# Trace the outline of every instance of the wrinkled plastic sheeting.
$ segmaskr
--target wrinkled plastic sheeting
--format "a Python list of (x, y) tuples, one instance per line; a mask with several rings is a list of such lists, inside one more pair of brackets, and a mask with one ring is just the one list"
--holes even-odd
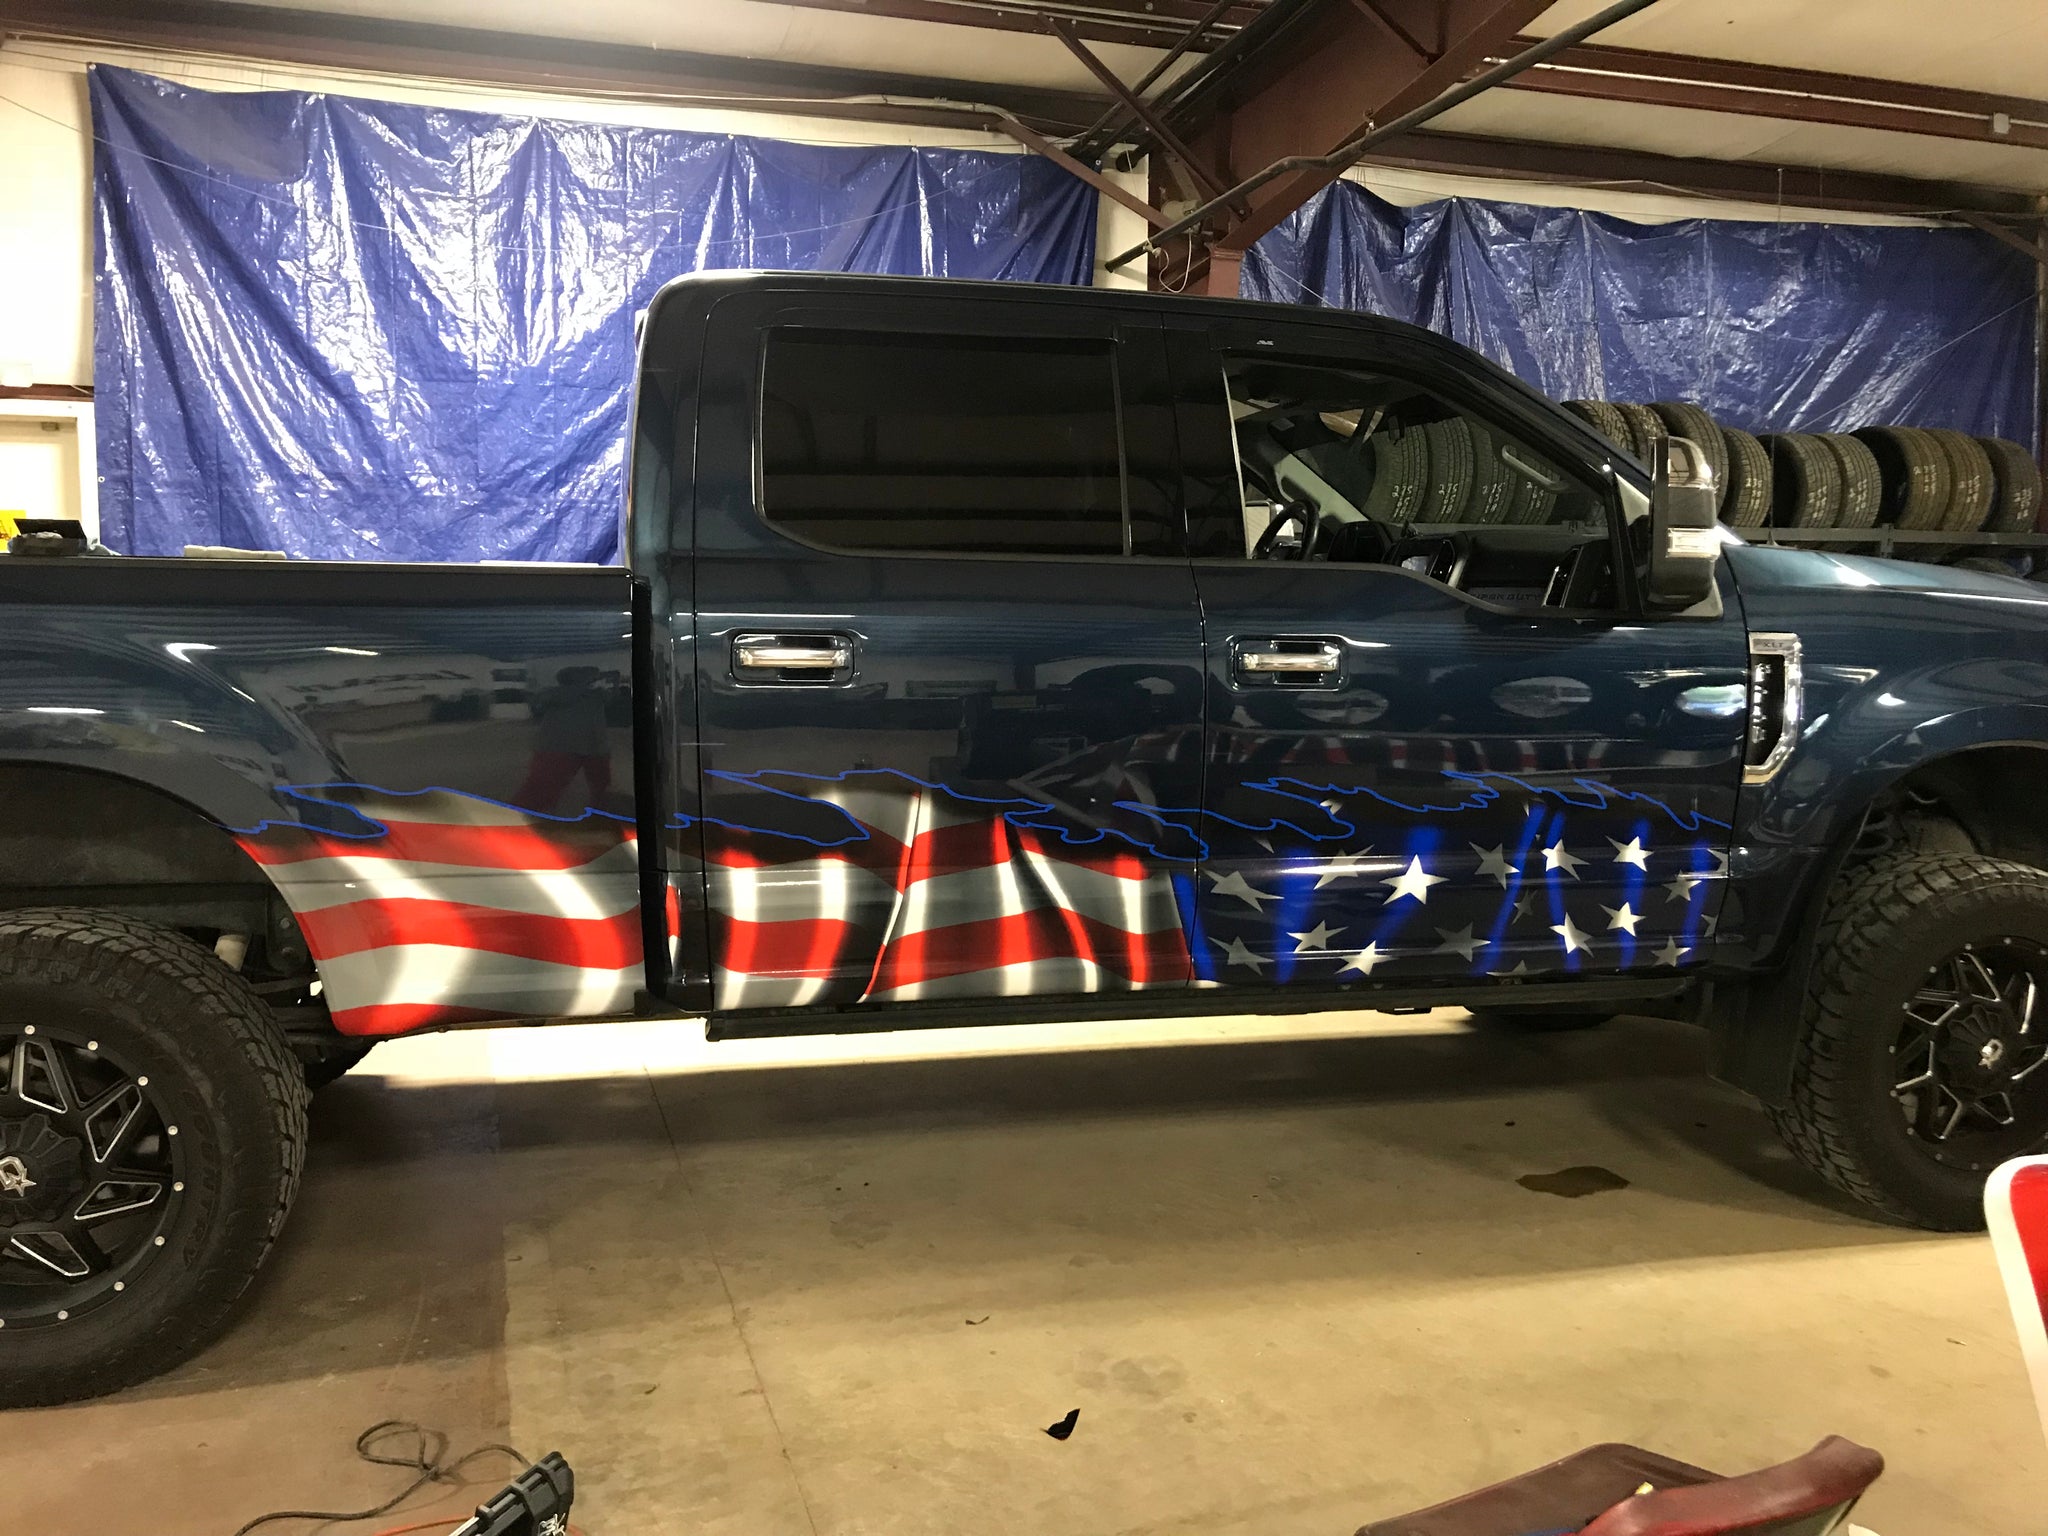
[(1468, 345), (1555, 398), (1694, 401), (1726, 424), (1758, 431), (1831, 431), (1880, 424), (1950, 427), (2035, 444), (2037, 359), (2034, 263), (1978, 231), (1916, 227), (1694, 219), (1648, 225), (1581, 211), (1458, 198), (1399, 208), (1350, 183), (1339, 182), (1257, 243), (1242, 268), (1242, 292), (1248, 297), (1366, 311), (1418, 323)]
[(636, 312), (676, 275), (712, 268), (831, 270), (1082, 284), (1092, 276), (1096, 200), (1093, 191), (1039, 156), (902, 148), (820, 148), (759, 139), (456, 111), (297, 92), (212, 93), (117, 68), (91, 70), (97, 263), (95, 370), (103, 539), (129, 554), (175, 554), (188, 542), (283, 550), (295, 556), (439, 561), (616, 559)]

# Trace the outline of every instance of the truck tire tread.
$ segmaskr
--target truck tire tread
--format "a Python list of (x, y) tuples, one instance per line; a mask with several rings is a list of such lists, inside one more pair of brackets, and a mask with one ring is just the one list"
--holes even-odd
[[(22, 909), (0, 915), (0, 981), (40, 968), (68, 986), (95, 986), (133, 1001), (152, 991), (164, 1011), (180, 1006), (217, 1024), (219, 1035), (210, 1041), (183, 1039), (186, 1049), (230, 1053), (253, 1073), (272, 1122), (262, 1130), (276, 1139), (275, 1181), (266, 1191), (260, 1209), (223, 1211), (222, 1224), (237, 1226), (236, 1241), (213, 1242), (192, 1284), (193, 1305), (159, 1318), (151, 1330), (125, 1338), (119, 1348), (77, 1370), (39, 1375), (0, 1368), (0, 1407), (42, 1406), (103, 1394), (166, 1371), (209, 1343), (225, 1328), (283, 1228), (301, 1181), (308, 1139), (308, 1093), (301, 1066), (258, 996), (200, 946), (172, 931), (117, 914), (74, 908)], [(251, 1220), (261, 1222), (258, 1233), (247, 1232)]]
[(1651, 408), (1660, 418), (1671, 435), (1683, 437), (1698, 444), (1713, 470), (1716, 485), (1725, 491), (1728, 483), (1729, 464), (1728, 447), (1717, 424), (1705, 410), (1688, 402), (1667, 401), (1654, 403)]
[(1993, 508), (1985, 527), (1987, 531), (1999, 533), (2030, 532), (2034, 530), (2041, 500), (2042, 481), (2039, 468), (2023, 446), (2008, 439), (1993, 437), (1979, 437), (1977, 441), (1992, 465), (1996, 486)]
[(1895, 1223), (1938, 1230), (1966, 1230), (1982, 1225), (1981, 1213), (1929, 1212), (1880, 1182), (1857, 1144), (1863, 1139), (1858, 1120), (1870, 1111), (1855, 1082), (1859, 1034), (1873, 1026), (1861, 995), (1867, 975), (1896, 954), (1901, 929), (1910, 923), (1931, 921), (1988, 886), (2029, 885), (2048, 903), (2048, 871), (1976, 854), (1898, 855), (1851, 874), (1829, 898), (1817, 937), (1814, 963), (1807, 987), (1789, 1097), (1783, 1106), (1766, 1111), (1777, 1131), (1800, 1161), (1836, 1188)]
[(1772, 468), (1769, 456), (1756, 436), (1742, 429), (1722, 427), (1729, 465), (1729, 474), (1721, 504), (1721, 519), (1736, 528), (1755, 528), (1768, 524), (1772, 509)]

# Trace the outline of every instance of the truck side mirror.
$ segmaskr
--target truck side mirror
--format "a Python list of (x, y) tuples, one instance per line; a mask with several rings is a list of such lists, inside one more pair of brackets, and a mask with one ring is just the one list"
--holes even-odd
[(1647, 586), (1650, 599), (1659, 608), (1684, 609), (1706, 600), (1716, 591), (1715, 569), (1722, 543), (1716, 520), (1720, 491), (1711, 465), (1701, 448), (1689, 439), (1673, 436), (1655, 443), (1651, 463), (1653, 482), (1650, 509), (1651, 538), (1647, 569)]

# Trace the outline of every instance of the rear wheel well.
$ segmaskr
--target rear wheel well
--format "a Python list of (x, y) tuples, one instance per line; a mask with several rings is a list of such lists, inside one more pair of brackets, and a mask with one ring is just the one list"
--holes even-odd
[[(315, 968), (295, 916), (263, 871), (220, 824), (189, 803), (135, 780), (67, 765), (0, 763), (0, 909), (63, 907), (114, 912), (178, 931), (220, 953), (269, 1004), (289, 1033), (317, 1035), (332, 1029), (317, 998)], [(223, 936), (238, 936), (247, 943), (222, 945)]]

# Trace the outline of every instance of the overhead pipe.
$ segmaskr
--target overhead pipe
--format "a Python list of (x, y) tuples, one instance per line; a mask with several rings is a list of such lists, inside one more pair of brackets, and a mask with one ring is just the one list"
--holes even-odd
[(1649, 8), (1658, 0), (1619, 0), (1594, 15), (1539, 42), (1384, 125), (1371, 125), (1330, 153), (1317, 156), (1292, 156), (1279, 160), (1203, 204), (1134, 247), (1103, 263), (1111, 272), (1159, 248), (1166, 241), (1200, 225), (1207, 218), (1283, 175), (1306, 170), (1343, 170), (1377, 144), (1407, 132), (1616, 23)]

